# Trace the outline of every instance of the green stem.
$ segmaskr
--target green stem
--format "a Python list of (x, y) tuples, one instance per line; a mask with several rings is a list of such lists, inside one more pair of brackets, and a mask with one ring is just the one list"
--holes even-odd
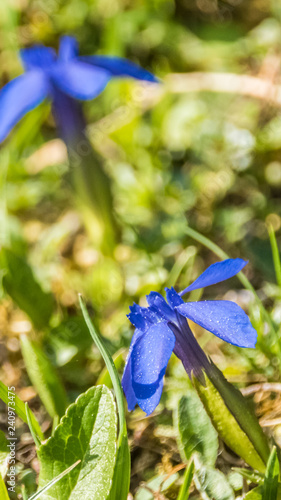
[(94, 327), (89, 316), (85, 303), (81, 295), (79, 295), (79, 301), (82, 312), (90, 333), (104, 360), (111, 378), (113, 387), (114, 388), (118, 411), (119, 425), (119, 434), (117, 442), (117, 455), (111, 491), (109, 497), (110, 500), (126, 500), (128, 494), (130, 482), (130, 452), (128, 443), (126, 422), (125, 415), (125, 411), (123, 401), (123, 393), (121, 383), (113, 360), (102, 340), (99, 334)]
[(270, 241), (271, 246), (274, 265), (276, 277), (276, 281), (277, 281), (279, 287), (281, 287), (281, 268), (280, 257), (276, 238), (274, 230), (272, 226), (273, 225), (269, 225), (268, 230)]

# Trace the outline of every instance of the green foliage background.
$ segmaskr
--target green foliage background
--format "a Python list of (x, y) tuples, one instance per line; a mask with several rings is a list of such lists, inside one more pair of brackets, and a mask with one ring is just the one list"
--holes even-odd
[[(256, 84), (267, 81), (280, 88), (281, 10), (278, 1), (252, 0), (180, 0), (129, 1), (123, 0), (4, 0), (0, 6), (0, 80), (1, 86), (22, 72), (17, 50), (38, 42), (57, 48), (61, 34), (72, 34), (78, 38), (81, 54), (110, 54), (127, 57), (155, 73), (163, 81), (157, 86), (121, 80), (112, 81), (98, 98), (83, 105), (87, 117), (89, 137), (101, 156), (111, 181), (115, 208), (120, 230), (119, 241), (112, 256), (104, 255), (96, 248), (89, 215), (85, 216), (71, 191), (65, 148), (57, 136), (49, 104), (45, 103), (25, 117), (0, 149), (0, 193), (1, 299), (0, 310), (1, 359), (0, 378), (8, 385), (16, 385), (18, 395), (27, 400), (47, 429), (50, 419), (28, 377), (22, 360), (19, 336), (24, 333), (40, 343), (63, 383), (70, 402), (96, 382), (104, 365), (86, 330), (78, 305), (78, 293), (82, 293), (92, 305), (92, 312), (112, 354), (129, 345), (132, 330), (125, 316), (132, 301), (145, 303), (144, 295), (152, 290), (162, 291), (165, 285), (176, 284), (178, 290), (185, 288), (206, 267), (217, 259), (213, 253), (187, 235), (187, 225), (211, 239), (232, 257), (240, 257), (250, 260), (245, 272), (271, 316), (279, 335), (281, 320), (281, 292), (276, 282), (267, 226), (272, 225), (279, 242), (281, 223), (281, 119), (277, 93), (266, 92), (256, 99)], [(155, 475), (170, 472), (181, 460), (176, 446), (171, 414), (178, 400), (189, 385), (182, 366), (172, 357), (158, 417), (145, 420), (140, 409), (129, 417), (132, 451), (132, 491)], [(195, 327), (201, 344), (229, 378), (242, 387), (255, 382), (278, 381), (279, 373), (276, 345), (261, 317), (253, 296), (235, 279), (204, 292), (204, 297), (225, 298), (236, 301), (246, 310), (259, 334), (258, 349), (243, 351), (226, 344)], [(28, 458), (22, 460), (21, 479), (30, 488), (37, 472), (35, 452), (23, 447)], [(238, 91), (229, 93), (228, 79), (231, 74), (240, 75)], [(212, 77), (201, 73), (215, 73), (221, 91), (212, 92)], [(265, 420), (269, 408), (261, 402), (257, 409)], [(278, 397), (271, 396), (276, 418), (280, 409)], [(247, 91), (243, 75), (256, 77)], [(41, 288), (25, 286), (33, 276)], [(274, 426), (275, 439), (280, 441), (280, 427)], [(5, 409), (3, 404), (3, 427), (5, 431)], [(192, 298), (197, 299), (201, 292), (195, 291)], [(21, 437), (27, 429), (19, 426)], [(155, 440), (154, 450), (148, 443)], [(175, 73), (183, 74), (176, 81)], [(180, 81), (181, 91), (175, 86)]]

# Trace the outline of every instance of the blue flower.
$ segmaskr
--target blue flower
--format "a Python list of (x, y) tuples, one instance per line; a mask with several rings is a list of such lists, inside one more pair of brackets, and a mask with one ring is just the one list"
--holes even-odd
[(69, 102), (69, 97), (80, 100), (89, 100), (100, 94), (110, 80), (115, 77), (131, 77), (152, 82), (158, 81), (151, 73), (125, 59), (116, 57), (96, 56), (79, 57), (77, 42), (73, 37), (65, 36), (61, 40), (58, 56), (52, 48), (38, 45), (21, 51), (20, 55), (26, 72), (8, 83), (0, 92), (0, 108), (1, 112), (0, 123), (0, 143), (4, 140), (15, 125), (25, 114), (40, 104), (45, 98), (49, 98), (57, 104), (65, 110), (65, 124), (69, 118), (66, 109)]
[(136, 328), (132, 340), (122, 380), (122, 384), (126, 397), (129, 411), (133, 410), (137, 403), (147, 415), (154, 411), (160, 400), (163, 386), (163, 379), (172, 351), (181, 360), (189, 378), (194, 374), (199, 380), (203, 377), (202, 370), (209, 371), (211, 363), (200, 347), (192, 333), (186, 319), (191, 320), (230, 344), (242, 347), (255, 347), (257, 334), (244, 311), (234, 302), (223, 300), (184, 302), (182, 297), (185, 293), (221, 282), (237, 274), (247, 263), (241, 259), (228, 259), (210, 266), (198, 277), (196, 281), (179, 294), (172, 288), (166, 288), (166, 300), (158, 292), (151, 292), (147, 297), (148, 307), (141, 307), (135, 304), (130, 308), (131, 312), (127, 317)]

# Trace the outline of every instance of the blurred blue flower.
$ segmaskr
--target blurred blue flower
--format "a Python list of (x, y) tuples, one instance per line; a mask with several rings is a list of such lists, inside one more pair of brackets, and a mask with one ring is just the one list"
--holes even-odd
[(122, 380), (122, 384), (130, 411), (138, 404), (146, 414), (152, 413), (160, 401), (163, 385), (163, 379), (172, 351), (181, 360), (189, 377), (193, 374), (198, 378), (204, 380), (202, 370), (209, 371), (211, 363), (200, 347), (192, 333), (186, 319), (191, 320), (230, 344), (242, 347), (255, 347), (257, 334), (244, 311), (236, 304), (230, 301), (224, 300), (189, 302), (184, 302), (181, 296), (190, 291), (212, 285), (225, 280), (237, 274), (248, 263), (241, 259), (228, 259), (210, 266), (199, 276), (197, 280), (179, 294), (172, 288), (166, 288), (166, 300), (158, 292), (151, 292), (147, 297), (148, 307), (141, 307), (135, 303), (130, 309), (131, 313), (127, 316), (136, 328), (133, 336)]
[(80, 123), (75, 124), (73, 119), (77, 120), (76, 114), (71, 114), (74, 110), (68, 110), (70, 99), (87, 100), (92, 99), (102, 92), (109, 81), (115, 77), (131, 77), (152, 82), (158, 81), (151, 73), (123, 58), (102, 56), (94, 56), (78, 57), (78, 44), (74, 37), (65, 36), (61, 40), (58, 56), (52, 48), (38, 45), (21, 51), (20, 55), (26, 72), (8, 83), (0, 92), (0, 143), (4, 140), (15, 125), (25, 114), (36, 107), (46, 98), (50, 98), (53, 102), (53, 108), (64, 139), (66, 134), (71, 135)]

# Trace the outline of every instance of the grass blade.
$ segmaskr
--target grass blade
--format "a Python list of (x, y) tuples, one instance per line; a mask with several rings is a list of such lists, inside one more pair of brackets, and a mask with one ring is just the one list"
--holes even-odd
[(264, 483), (263, 487), (262, 500), (276, 500), (277, 498), (278, 487), (279, 469), (279, 463), (278, 459), (276, 446), (274, 446), (269, 457), (265, 474)]
[(272, 252), (274, 267), (275, 268), (276, 280), (279, 287), (281, 287), (281, 267), (280, 256), (278, 247), (275, 233), (273, 228), (272, 225), (268, 225), (268, 230), (270, 241)]
[(56, 415), (63, 416), (67, 406), (67, 398), (64, 387), (54, 367), (49, 359), (44, 352), (39, 343), (32, 340), (27, 335), (21, 335), (20, 339), (21, 343), (21, 349), (28, 375), (47, 411), (52, 418)]
[(81, 295), (79, 295), (79, 301), (82, 312), (90, 333), (104, 360), (112, 382), (115, 393), (118, 411), (119, 421), (119, 434), (117, 444), (117, 452), (116, 461), (111, 491), (109, 495), (109, 500), (126, 500), (128, 494), (130, 482), (130, 454), (128, 442), (127, 431), (123, 398), (123, 393), (120, 380), (115, 366), (113, 360), (90, 319), (85, 303)]
[(36, 430), (33, 425), (31, 410), (30, 409), (27, 402), (26, 401), (25, 406), (26, 416), (30, 432), (37, 447), (39, 447), (41, 443), (40, 439), (39, 438), (37, 435)]
[(193, 478), (194, 470), (194, 463), (192, 459), (186, 468), (184, 475), (184, 480), (182, 485), (180, 489), (179, 496), (178, 494), (177, 500), (188, 500), (189, 496), (189, 489)]
[[(26, 413), (25, 404), (16, 394), (14, 399), (15, 405), (12, 406), (17, 415), (27, 424), (28, 424)], [(32, 422), (32, 426), (40, 440), (44, 440), (44, 435), (41, 430), (39, 423), (34, 415), (31, 410), (29, 410), (30, 414), (30, 418)], [(0, 381), (0, 399), (7, 405), (9, 405), (9, 389), (4, 383)]]

